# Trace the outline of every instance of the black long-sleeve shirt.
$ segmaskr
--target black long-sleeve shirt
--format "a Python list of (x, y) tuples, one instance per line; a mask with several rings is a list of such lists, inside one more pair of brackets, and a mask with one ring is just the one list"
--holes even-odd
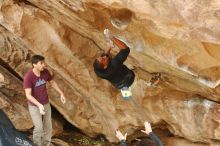
[(126, 67), (123, 63), (127, 58), (128, 55), (130, 51), (130, 49), (128, 48), (120, 50), (120, 51), (116, 56), (109, 61), (108, 67), (104, 70), (99, 70), (95, 69), (95, 72), (98, 76), (111, 82), (113, 86), (114, 86), (119, 89), (120, 89), (123, 87), (128, 87), (133, 83), (135, 76), (133, 71)]
[[(153, 140), (156, 146), (163, 146), (163, 145), (159, 138), (152, 132), (150, 132), (149, 135), (150, 139)], [(126, 141), (125, 140), (121, 140), (120, 143), (121, 146), (126, 146)]]

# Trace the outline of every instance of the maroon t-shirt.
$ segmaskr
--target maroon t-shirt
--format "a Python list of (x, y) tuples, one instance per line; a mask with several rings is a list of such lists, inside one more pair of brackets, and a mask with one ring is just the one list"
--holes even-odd
[[(30, 69), (25, 75), (23, 81), (23, 85), (24, 89), (29, 88), (33, 89), (32, 90), (31, 94), (39, 103), (43, 104), (43, 105), (48, 103), (49, 101), (46, 86), (46, 82), (52, 80), (52, 76), (51, 75), (47, 69), (44, 69), (44, 70), (40, 72), (40, 77), (38, 77), (34, 74), (32, 69)], [(27, 102), (31, 105), (35, 105), (29, 101)]]

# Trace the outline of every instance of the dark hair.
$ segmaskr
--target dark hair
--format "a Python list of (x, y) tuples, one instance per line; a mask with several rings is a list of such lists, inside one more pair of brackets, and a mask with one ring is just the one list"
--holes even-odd
[(155, 146), (154, 142), (152, 140), (148, 139), (142, 139), (138, 144), (138, 146)]
[(103, 68), (103, 67), (99, 61), (97, 60), (99, 59), (95, 59), (94, 63), (93, 64), (94, 69), (97, 70), (102, 70)]
[(33, 55), (31, 59), (32, 66), (33, 64), (37, 64), (39, 61), (43, 61), (45, 58), (43, 56), (39, 55)]
[(140, 141), (142, 142), (139, 142), (138, 146), (148, 146), (148, 144), (144, 141)]

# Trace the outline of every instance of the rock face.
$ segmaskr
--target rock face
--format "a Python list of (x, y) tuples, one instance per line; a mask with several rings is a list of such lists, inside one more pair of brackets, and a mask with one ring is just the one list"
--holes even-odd
[[(0, 7), (0, 49), (1, 65), (0, 80), (1, 90), (0, 99), (1, 105), (12, 110), (11, 115), (16, 115), (13, 122), (19, 124), (29, 115), (25, 108), (24, 97), (21, 81), (24, 74), (30, 66), (29, 59), (32, 54), (41, 54), (45, 56), (48, 69), (55, 75), (55, 79), (64, 91), (68, 102), (63, 106), (58, 99), (59, 95), (49, 87), (49, 93), (52, 105), (72, 124), (87, 134), (94, 137), (100, 134), (104, 134), (111, 143), (116, 141), (114, 130), (119, 129), (131, 135), (143, 127), (145, 119), (157, 126), (168, 129), (175, 137), (182, 137), (192, 142), (199, 142), (211, 145), (220, 145), (220, 131), (219, 127), (220, 119), (220, 97), (218, 93), (219, 89), (220, 65), (220, 3), (215, 0), (208, 0), (204, 1), (196, 0), (192, 1), (188, 0), (183, 1), (169, 0), (165, 1), (159, 0), (147, 1), (143, 0), (133, 1), (113, 0), (109, 1), (101, 0), (78, 0), (74, 1), (68, 0), (30, 0), (26, 1), (0, 0)], [(125, 64), (133, 69), (136, 74), (136, 79), (132, 88), (134, 98), (130, 101), (124, 101), (121, 97), (120, 93), (107, 82), (98, 78), (93, 71), (92, 64), (100, 51), (108, 47), (102, 34), (103, 28), (108, 28), (117, 36), (126, 42), (132, 50)], [(153, 72), (162, 72), (160, 83), (155, 87), (150, 87), (146, 84)], [(27, 129), (31, 127), (31, 122), (29, 117), (30, 124), (21, 126), (20, 129)], [(113, 55), (119, 50), (115, 49)], [(15, 104), (9, 104), (9, 100)], [(13, 73), (13, 77), (8, 76)]]
[(16, 128), (20, 130), (25, 130), (29, 129), (33, 126), (31, 121), (30, 116), (26, 109), (27, 108), (26, 103), (24, 99), (22, 86), (21, 85), (21, 81), (19, 81), (16, 77), (9, 73), (6, 69), (1, 66), (0, 67), (0, 74), (1, 78), (0, 87), (0, 108), (4, 110), (7, 115), (13, 123)]

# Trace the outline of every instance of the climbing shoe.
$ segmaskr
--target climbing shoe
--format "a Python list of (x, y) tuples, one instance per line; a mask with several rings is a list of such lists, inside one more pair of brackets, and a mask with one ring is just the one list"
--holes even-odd
[(131, 98), (132, 96), (132, 94), (130, 90), (130, 87), (123, 87), (121, 90), (121, 92), (123, 99), (127, 100)]

